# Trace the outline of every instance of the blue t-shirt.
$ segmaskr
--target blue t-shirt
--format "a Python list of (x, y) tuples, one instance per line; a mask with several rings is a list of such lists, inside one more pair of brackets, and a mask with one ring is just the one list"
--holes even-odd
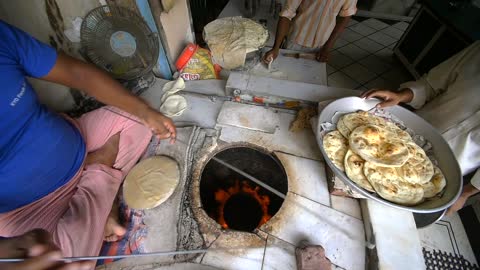
[(85, 153), (85, 144), (79, 130), (69, 122), (57, 114), (48, 110), (45, 106), (40, 104), (36, 94), (25, 77), (42, 77), (48, 74), (55, 64), (57, 57), (56, 51), (51, 47), (38, 41), (26, 33), (0, 20), (0, 158), (0, 213), (8, 212), (35, 201), (54, 191), (66, 183), (74, 176), (81, 166)]

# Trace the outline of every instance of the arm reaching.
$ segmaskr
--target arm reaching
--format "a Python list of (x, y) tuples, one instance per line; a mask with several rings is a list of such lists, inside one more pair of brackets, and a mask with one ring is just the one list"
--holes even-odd
[(278, 56), (281, 44), (287, 35), (289, 30), (291, 21), (288, 18), (284, 17), (280, 17), (277, 26), (277, 28), (275, 40), (274, 47), (264, 55), (263, 60), (264, 63), (267, 64), (272, 61), (274, 61)]
[(172, 120), (152, 108), (145, 102), (139, 98), (133, 95), (125, 89), (116, 81), (107, 75), (106, 73), (94, 66), (73, 58), (62, 53), (60, 53), (56, 61), (54, 66), (47, 75), (40, 79), (64, 85), (73, 88), (78, 89), (94, 97), (101, 102), (110, 105), (117, 107), (138, 117), (161, 139), (171, 138), (172, 143), (175, 140), (176, 130)]
[(296, 15), (297, 10), (303, 0), (287, 0), (283, 9), (280, 14), (279, 20), (277, 26), (275, 41), (273, 48), (265, 54), (262, 61), (266, 64), (275, 60), (278, 56), (281, 44), (286, 37), (289, 31), (290, 27), (291, 21)]
[(366, 91), (367, 92), (362, 93), (361, 98), (378, 98), (384, 101), (377, 104), (377, 108), (381, 108), (398, 105), (400, 103), (406, 103), (410, 102), (413, 98), (413, 90), (406, 88), (396, 92), (389, 90), (374, 89)]

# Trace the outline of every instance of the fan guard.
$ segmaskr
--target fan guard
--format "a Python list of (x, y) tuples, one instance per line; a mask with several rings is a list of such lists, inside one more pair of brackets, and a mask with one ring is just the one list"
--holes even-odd
[(90, 11), (83, 20), (81, 27), (81, 45), (88, 60), (110, 73), (114, 78), (127, 80), (131, 80), (139, 77), (151, 71), (157, 61), (159, 49), (159, 43), (157, 35), (150, 30), (148, 26), (141, 17), (134, 12), (126, 8), (115, 6), (101, 6)]

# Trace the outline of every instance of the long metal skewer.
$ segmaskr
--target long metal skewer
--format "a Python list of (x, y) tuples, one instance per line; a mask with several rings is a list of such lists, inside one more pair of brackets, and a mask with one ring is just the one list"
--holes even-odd
[[(119, 259), (137, 257), (162, 256), (180, 255), (191, 254), (205, 253), (209, 251), (218, 251), (231, 250), (246, 249), (250, 249), (253, 247), (233, 247), (229, 248), (216, 248), (202, 249), (188, 250), (170, 251), (156, 252), (133, 254), (118, 255), (102, 256), (93, 256), (71, 257), (65, 257), (57, 260), (60, 262), (64, 262), (69, 263), (67, 262), (84, 261), (89, 261), (105, 259)], [(13, 259), (0, 259), (0, 263), (10, 263), (21, 262), (26, 260), (26, 258), (15, 258)]]

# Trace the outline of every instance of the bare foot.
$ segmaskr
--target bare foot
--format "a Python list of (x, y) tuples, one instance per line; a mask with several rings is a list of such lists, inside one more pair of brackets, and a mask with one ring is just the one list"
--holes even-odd
[(115, 163), (118, 152), (120, 135), (121, 134), (117, 133), (110, 138), (102, 147), (92, 152), (88, 153), (86, 158), (85, 165), (96, 164), (103, 164), (109, 167), (113, 167)]
[(117, 241), (122, 238), (125, 234), (126, 233), (126, 229), (122, 226), (119, 223), (119, 219), (118, 215), (119, 209), (118, 199), (116, 198), (113, 204), (112, 209), (107, 220), (104, 231), (104, 241), (109, 242), (113, 242)]

